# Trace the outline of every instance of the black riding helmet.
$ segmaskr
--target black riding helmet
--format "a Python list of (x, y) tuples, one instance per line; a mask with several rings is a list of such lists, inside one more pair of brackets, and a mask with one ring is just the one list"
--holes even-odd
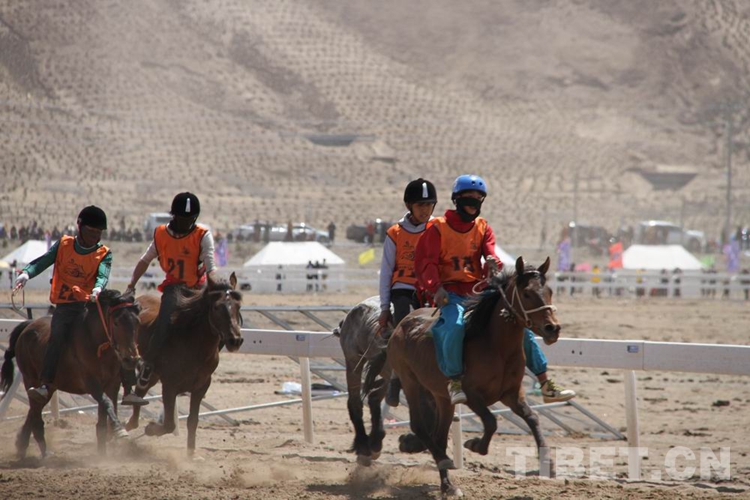
[(81, 210), (77, 219), (79, 225), (84, 226), (88, 226), (96, 229), (105, 230), (107, 229), (107, 220), (105, 212), (100, 208), (93, 205), (90, 205)]
[(409, 182), (404, 193), (404, 202), (408, 204), (413, 203), (437, 203), (437, 193), (435, 187), (431, 182), (421, 178)]
[(200, 203), (197, 196), (189, 192), (183, 192), (176, 195), (172, 202), (170, 213), (173, 215), (187, 217), (197, 217), (200, 213)]

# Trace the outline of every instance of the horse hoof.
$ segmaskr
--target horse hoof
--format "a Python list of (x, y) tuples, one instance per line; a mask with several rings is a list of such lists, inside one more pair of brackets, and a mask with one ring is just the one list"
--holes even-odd
[(130, 436), (126, 429), (122, 428), (121, 428), (114, 432), (114, 435), (117, 440), (129, 438)]
[(133, 423), (129, 422), (127, 422), (125, 426), (125, 430), (128, 431), (130, 431), (138, 428), (139, 426), (138, 422)]
[(151, 422), (145, 427), (144, 431), (147, 436), (155, 436), (159, 435), (158, 433), (158, 429), (159, 425), (155, 423)]
[(441, 492), (442, 498), (463, 498), (464, 495), (461, 489), (451, 484), (447, 489)]
[(449, 458), (445, 458), (445, 459), (440, 460), (437, 464), (438, 469), (442, 471), (443, 470), (452, 470), (456, 469), (456, 467), (453, 461)]
[(373, 460), (377, 460), (380, 457), (381, 453), (380, 451), (373, 451), (371, 455), (371, 459)]
[(372, 458), (369, 456), (361, 455), (357, 455), (357, 463), (362, 466), (367, 467), (371, 466), (372, 462)]
[(482, 449), (481, 446), (482, 442), (481, 438), (473, 438), (466, 441), (465, 440), (464, 447), (473, 452), (477, 453), (481, 455), (486, 455), (489, 451), (486, 449)]

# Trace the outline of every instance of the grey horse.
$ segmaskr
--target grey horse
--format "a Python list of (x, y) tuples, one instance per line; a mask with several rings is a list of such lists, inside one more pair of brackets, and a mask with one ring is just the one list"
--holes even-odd
[[(382, 339), (389, 337), (393, 329), (391, 324), (384, 331), (379, 332), (380, 299), (377, 295), (361, 302), (351, 310), (333, 333), (339, 337), (346, 363), (346, 375), (348, 391), (348, 411), (355, 430), (355, 438), (351, 450), (357, 454), (357, 462), (362, 465), (369, 466), (373, 460), (378, 458), (382, 449), (382, 442), (385, 436), (381, 407), (391, 375), (391, 369), (386, 359), (386, 342)], [(363, 401), (367, 397), (371, 418), (371, 431), (368, 437), (363, 420)], [(362, 375), (364, 371), (366, 380), (365, 386), (373, 388), (366, 394), (362, 394)]]

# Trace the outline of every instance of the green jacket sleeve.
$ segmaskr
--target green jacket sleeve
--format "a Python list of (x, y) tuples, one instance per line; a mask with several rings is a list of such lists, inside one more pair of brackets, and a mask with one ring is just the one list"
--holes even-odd
[(33, 261), (23, 268), (23, 272), (25, 272), (29, 275), (30, 279), (35, 277), (49, 267), (54, 264), (59, 246), (59, 240), (57, 240), (46, 253)]
[(102, 289), (106, 288), (109, 278), (111, 270), (112, 260), (112, 253), (110, 250), (102, 260), (99, 265), (97, 273), (97, 277), (93, 288), (98, 288)]

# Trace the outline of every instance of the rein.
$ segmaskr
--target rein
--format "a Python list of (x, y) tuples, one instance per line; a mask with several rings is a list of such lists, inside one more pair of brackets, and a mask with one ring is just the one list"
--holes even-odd
[(23, 314), (22, 310), (25, 306), (25, 289), (21, 287), (22, 297), (22, 301), (20, 307), (15, 304), (15, 297), (19, 290), (18, 289), (14, 289), (11, 294), (11, 300), (12, 310), (18, 314), (25, 319), (30, 319), (26, 314)]
[[(123, 361), (117, 348), (117, 344), (110, 330), (113, 330), (114, 317), (113, 313), (117, 310), (132, 306), (134, 304), (125, 302), (109, 308), (106, 319), (100, 302), (97, 297), (96, 304), (99, 315), (107, 340), (98, 346), (97, 351), (97, 357), (101, 358), (104, 351), (111, 347), (112, 347), (119, 361)], [(136, 345), (136, 353), (137, 351), (137, 343)]]

